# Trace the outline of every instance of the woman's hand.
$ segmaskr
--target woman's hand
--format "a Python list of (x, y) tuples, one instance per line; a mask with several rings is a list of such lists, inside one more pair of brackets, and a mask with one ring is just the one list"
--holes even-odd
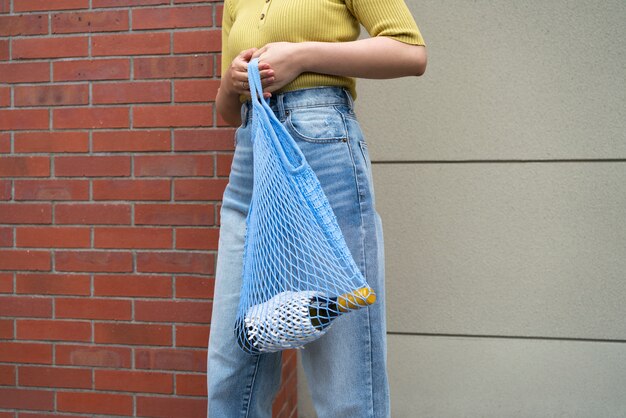
[[(253, 48), (243, 51), (233, 59), (227, 70), (222, 75), (215, 102), (217, 112), (221, 115), (222, 119), (232, 126), (237, 126), (241, 124), (241, 108), (240, 95), (251, 97), (248, 81), (248, 64), (257, 48)], [(267, 86), (272, 84), (274, 80), (274, 73), (269, 64), (259, 65), (264, 98), (270, 97), (271, 93), (267, 90)]]
[[(244, 95), (251, 98), (248, 81), (247, 67), (249, 62), (253, 57), (253, 53), (257, 52), (257, 48), (252, 48), (243, 51), (234, 58), (226, 74), (222, 75), (221, 87), (222, 87), (231, 94)], [(274, 83), (274, 71), (269, 63), (259, 63), (259, 69), (262, 85), (264, 92), (263, 96), (266, 98), (272, 96), (267, 87)]]
[(259, 57), (259, 67), (269, 64), (274, 73), (274, 79), (267, 89), (269, 91), (276, 91), (292, 81), (302, 73), (302, 67), (299, 55), (302, 49), (300, 43), (284, 42), (273, 42), (265, 45), (254, 52), (251, 59)]

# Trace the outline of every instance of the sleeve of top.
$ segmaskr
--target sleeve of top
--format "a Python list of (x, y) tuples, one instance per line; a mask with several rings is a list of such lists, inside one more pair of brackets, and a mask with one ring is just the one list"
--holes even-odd
[(230, 0), (225, 0), (223, 8), (222, 17), (222, 33), (221, 44), (222, 48), (221, 61), (221, 75), (225, 74), (232, 60), (230, 57), (230, 52), (228, 49), (228, 40), (233, 21), (232, 20), (232, 15), (230, 9)]
[(372, 37), (377, 36), (385, 36), (410, 44), (426, 46), (425, 42), (417, 25), (409, 9), (403, 0), (345, 0), (346, 5), (350, 11), (355, 17), (365, 28)]

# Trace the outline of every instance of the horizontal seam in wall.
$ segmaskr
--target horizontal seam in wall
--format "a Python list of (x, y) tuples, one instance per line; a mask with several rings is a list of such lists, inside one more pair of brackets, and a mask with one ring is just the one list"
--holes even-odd
[(626, 162), (626, 158), (608, 158), (604, 159), (530, 159), (526, 160), (520, 159), (504, 159), (474, 160), (372, 160), (372, 164), (447, 164), (470, 163), (549, 163), (587, 163), (592, 162), (597, 163)]
[(405, 332), (387, 332), (387, 336), (426, 336), (431, 337), (474, 338), (497, 339), (513, 339), (536, 340), (548, 340), (565, 341), (588, 342), (619, 343), (626, 343), (626, 340), (614, 339), (587, 338), (573, 337), (560, 337), (538, 336), (523, 336), (501, 335), (462, 334), (430, 333), (417, 333)]

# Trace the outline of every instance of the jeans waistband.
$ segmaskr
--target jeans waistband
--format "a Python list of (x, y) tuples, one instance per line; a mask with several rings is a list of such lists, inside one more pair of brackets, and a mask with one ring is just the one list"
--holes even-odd
[[(354, 111), (354, 103), (352, 95), (346, 88), (334, 86), (321, 86), (317, 87), (306, 88), (280, 93), (273, 93), (269, 103), (270, 107), (279, 119), (284, 119), (285, 115), (285, 110), (304, 107), (311, 107), (335, 105), (347, 105)], [(246, 121), (250, 118), (252, 114), (251, 110), (252, 106), (251, 100), (248, 100), (241, 105), (241, 120)]]

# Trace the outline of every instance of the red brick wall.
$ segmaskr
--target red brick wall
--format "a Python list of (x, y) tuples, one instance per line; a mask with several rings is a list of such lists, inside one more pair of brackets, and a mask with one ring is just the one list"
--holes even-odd
[[(214, 102), (219, 81), (221, 2), (185, 0), (0, 0), (0, 417), (91, 416), (206, 417), (206, 355), (219, 227), (219, 207), (232, 159), (234, 129), (226, 126), (215, 113)], [(275, 403), (275, 417), (295, 417), (295, 353), (286, 354), (283, 369), (284, 384)]]

